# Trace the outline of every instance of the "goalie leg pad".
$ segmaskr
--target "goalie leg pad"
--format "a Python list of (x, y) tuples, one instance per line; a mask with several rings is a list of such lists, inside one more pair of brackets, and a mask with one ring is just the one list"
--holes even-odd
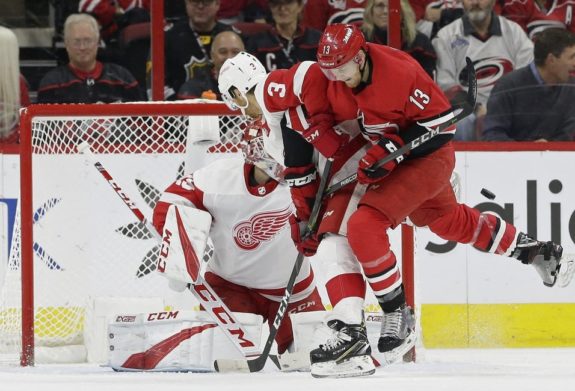
[[(204, 372), (213, 371), (213, 361), (217, 358), (243, 358), (241, 354), (217, 325), (213, 323), (205, 312), (185, 311), (162, 311), (135, 315), (125, 314), (116, 316), (113, 322), (108, 325), (109, 359), (109, 365), (114, 369), (120, 371), (195, 371)], [(261, 341), (262, 316), (236, 312), (236, 316), (246, 329), (249, 339), (256, 341)]]

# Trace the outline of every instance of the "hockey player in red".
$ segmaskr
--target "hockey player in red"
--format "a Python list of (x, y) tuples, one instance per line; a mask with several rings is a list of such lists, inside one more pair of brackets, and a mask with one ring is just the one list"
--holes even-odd
[[(209, 234), (214, 244), (214, 254), (208, 263), (204, 278), (232, 311), (259, 314), (271, 324), (274, 320), (297, 254), (290, 237), (288, 219), (292, 212), (291, 198), (287, 186), (274, 178), (281, 179), (282, 168), (263, 150), (262, 127), (254, 123), (246, 128), (241, 148), (246, 160), (239, 158), (220, 159), (195, 171), (190, 175), (179, 179), (165, 190), (154, 210), (153, 223), (158, 231), (162, 232), (169, 206), (173, 204), (195, 208), (211, 215), (213, 220)], [(287, 309), (288, 313), (324, 310), (321, 298), (315, 285), (314, 276), (309, 261), (305, 259), (295, 284), (293, 294)], [(279, 354), (283, 353), (293, 341), (291, 320), (287, 317), (280, 327), (276, 339)]]
[(567, 286), (575, 269), (573, 256), (564, 256), (562, 247), (557, 243), (537, 241), (492, 213), (481, 213), (476, 209), (457, 202), (449, 180), (455, 163), (454, 149), (450, 141), (455, 131), (455, 126), (449, 127), (437, 136), (382, 166), (377, 163), (410, 141), (449, 121), (453, 116), (449, 102), (441, 90), (409, 55), (389, 47), (366, 43), (363, 35), (354, 25), (329, 25), (324, 31), (318, 49), (318, 63), (331, 82), (328, 88), (328, 95), (334, 94), (341, 100), (352, 99), (357, 106), (363, 133), (373, 144), (360, 161), (357, 169), (358, 181), (369, 186), (347, 223), (347, 237), (354, 254), (362, 265), (364, 273), (384, 312), (381, 334), (378, 347), (381, 352), (402, 352), (414, 343), (413, 317), (406, 303), (400, 272), (393, 252), (390, 247), (387, 231), (408, 218), (417, 226), (428, 226), (430, 230), (445, 240), (467, 243), (482, 251), (513, 257), (525, 264), (533, 265), (546, 286)]
[[(262, 118), (271, 132), (266, 138), (266, 146), (273, 156), (286, 166), (285, 175), (297, 213), (290, 218), (293, 240), (300, 251), (309, 256), (317, 252), (314, 263), (321, 268), (326, 278), (326, 290), (333, 308), (325, 320), (334, 336), (321, 347), (312, 351), (311, 374), (317, 377), (336, 376), (360, 376), (374, 373), (375, 368), (370, 356), (371, 349), (368, 342), (362, 312), (366, 286), (360, 266), (353, 254), (345, 237), (347, 217), (356, 209), (357, 202), (365, 189), (364, 185), (352, 184), (328, 199), (324, 206), (323, 218), (316, 234), (304, 240), (300, 236), (300, 223), (309, 219), (311, 206), (318, 188), (318, 171), (312, 157), (314, 146), (323, 156), (334, 158), (330, 182), (335, 183), (354, 173), (360, 158), (365, 154), (367, 145), (359, 130), (356, 107), (352, 99), (335, 101), (328, 101), (325, 94), (328, 82), (316, 62), (306, 61), (285, 70), (277, 70), (267, 74), (258, 59), (247, 53), (240, 53), (235, 57), (227, 60), (222, 67), (218, 79), (220, 92), (228, 105), (234, 109), (240, 108), (246, 114), (253, 118)], [(316, 360), (317, 354), (322, 356), (336, 348), (342, 354), (341, 359)], [(344, 342), (339, 336), (341, 332), (352, 337)], [(332, 110), (337, 122), (336, 131), (331, 122)], [(321, 160), (317, 166), (323, 167)]]

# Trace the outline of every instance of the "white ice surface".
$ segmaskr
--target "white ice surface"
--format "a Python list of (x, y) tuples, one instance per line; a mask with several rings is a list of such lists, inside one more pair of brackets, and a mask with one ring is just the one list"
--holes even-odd
[(448, 350), (427, 350), (419, 363), (403, 363), (381, 368), (373, 376), (358, 378), (336, 379), (314, 379), (307, 373), (286, 373), (272, 372), (247, 374), (189, 373), (117, 373), (108, 368), (91, 365), (43, 365), (27, 368), (0, 366), (0, 391), (133, 391), (183, 390), (190, 391), (225, 390), (274, 391), (362, 391), (366, 390), (381, 391), (476, 391), (566, 391), (575, 390), (575, 349), (558, 349)]

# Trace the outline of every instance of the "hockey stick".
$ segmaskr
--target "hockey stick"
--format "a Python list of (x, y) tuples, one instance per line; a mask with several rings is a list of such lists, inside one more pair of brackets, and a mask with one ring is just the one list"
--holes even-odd
[[(262, 353), (257, 358), (250, 360), (238, 360), (220, 359), (214, 361), (214, 368), (219, 372), (230, 372), (234, 371), (245, 372), (256, 372), (261, 371), (264, 367), (274, 341), (281, 323), (284, 318), (295, 283), (295, 280), (299, 273), (305, 256), (300, 252), (297, 257), (289, 279), (285, 289), (285, 292), (272, 325)], [(314, 203), (309, 220), (301, 236), (305, 239), (315, 231), (318, 219), (324, 193), (327, 187), (328, 179), (331, 170), (332, 160), (327, 158), (324, 168), (318, 191), (316, 195)]]
[[(379, 161), (373, 165), (373, 168), (365, 169), (368, 173), (374, 173), (380, 167), (406, 153), (412, 150), (435, 137), (451, 126), (469, 115), (474, 111), (476, 103), (477, 87), (477, 83), (474, 66), (470, 59), (466, 56), (466, 67), (468, 75), (468, 90), (466, 95), (466, 99), (462, 106), (453, 110), (461, 109), (451, 119), (432, 130), (416, 138), (411, 141)], [(354, 173), (341, 181), (329, 187), (325, 193), (325, 196), (329, 196), (343, 187), (357, 180), (357, 173)]]
[[(255, 344), (246, 338), (247, 334), (242, 325), (199, 273), (195, 284), (189, 284), (188, 288), (212, 318), (234, 345), (244, 356), (248, 356), (256, 354), (260, 351)], [(158, 243), (162, 243), (162, 238), (151, 223), (147, 220), (142, 212), (121, 188), (102, 164), (98, 161), (90, 149), (90, 145), (86, 142), (82, 142), (77, 148), (79, 152), (89, 157), (96, 168), (125, 204), (145, 227)]]

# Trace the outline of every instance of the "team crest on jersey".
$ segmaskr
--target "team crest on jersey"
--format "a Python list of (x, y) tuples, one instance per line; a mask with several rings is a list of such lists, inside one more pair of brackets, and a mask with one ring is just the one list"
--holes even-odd
[(204, 58), (199, 59), (192, 55), (189, 62), (184, 65), (185, 71), (186, 69), (187, 80), (192, 79), (200, 73), (206, 70), (208, 65), (209, 65), (209, 61), (207, 57), (202, 57)]
[(245, 250), (254, 250), (263, 242), (272, 240), (281, 230), (287, 223), (292, 212), (291, 205), (281, 210), (257, 213), (248, 220), (237, 224), (233, 229), (233, 237), (237, 246)]
[[(488, 57), (474, 61), (474, 65), (476, 73), (478, 88), (493, 86), (503, 75), (513, 70), (513, 65), (511, 61), (505, 58), (499, 57)], [(459, 76), (460, 83), (466, 87), (467, 73), (468, 72), (462, 71)]]

